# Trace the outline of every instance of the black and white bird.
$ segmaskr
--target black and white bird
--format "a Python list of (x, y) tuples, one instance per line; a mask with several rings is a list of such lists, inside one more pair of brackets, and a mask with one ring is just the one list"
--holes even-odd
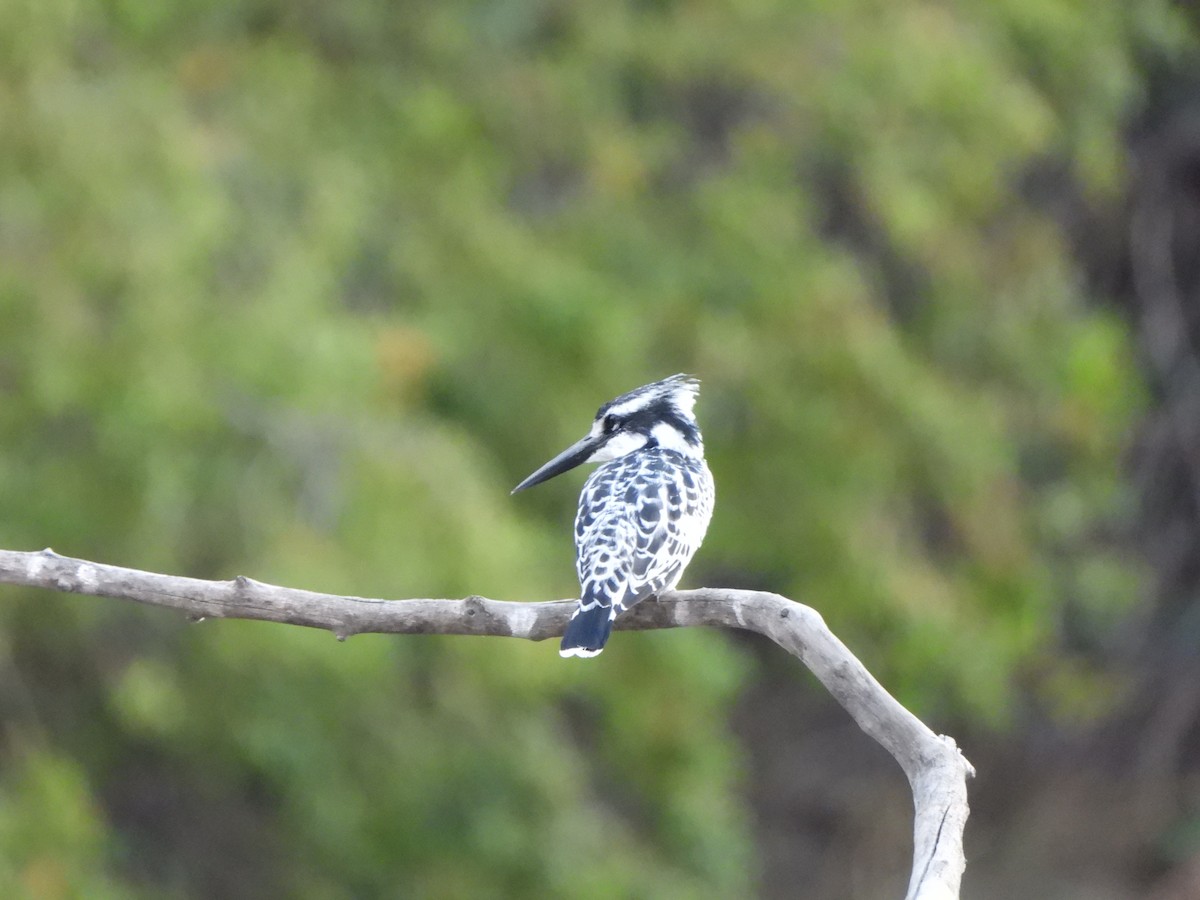
[(693, 410), (699, 388), (698, 380), (681, 374), (638, 388), (601, 405), (588, 434), (533, 473), (513, 490), (514, 494), (585, 463), (603, 463), (584, 483), (575, 520), (576, 567), (581, 589), (580, 601), (563, 635), (560, 655), (590, 657), (601, 653), (617, 616), (643, 599), (674, 587), (703, 539), (712, 514), (715, 492)]

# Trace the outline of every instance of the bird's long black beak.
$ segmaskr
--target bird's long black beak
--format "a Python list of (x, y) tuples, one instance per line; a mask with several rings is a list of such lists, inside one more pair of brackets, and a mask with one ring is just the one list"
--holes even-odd
[(525, 479), (512, 490), (513, 494), (543, 482), (572, 469), (583, 463), (607, 441), (607, 436), (594, 436), (589, 434), (550, 460)]

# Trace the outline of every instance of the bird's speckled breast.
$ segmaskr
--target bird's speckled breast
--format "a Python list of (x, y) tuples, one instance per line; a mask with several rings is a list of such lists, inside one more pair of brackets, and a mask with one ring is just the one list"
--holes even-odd
[(584, 607), (599, 604), (624, 609), (652, 594), (674, 587), (704, 538), (712, 513), (715, 491), (712, 477), (703, 459), (656, 446), (603, 464), (589, 477), (582, 491), (575, 523), (577, 566)]

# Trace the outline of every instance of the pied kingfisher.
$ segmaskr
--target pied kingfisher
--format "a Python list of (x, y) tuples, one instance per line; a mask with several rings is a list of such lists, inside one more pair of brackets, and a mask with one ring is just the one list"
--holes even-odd
[(576, 567), (581, 589), (580, 601), (562, 637), (561, 656), (592, 657), (602, 652), (617, 615), (644, 599), (674, 587), (703, 539), (711, 517), (715, 492), (693, 410), (700, 384), (696, 379), (680, 374), (628, 392), (601, 406), (587, 435), (534, 472), (513, 490), (514, 494), (587, 462), (603, 463), (584, 483), (575, 520)]

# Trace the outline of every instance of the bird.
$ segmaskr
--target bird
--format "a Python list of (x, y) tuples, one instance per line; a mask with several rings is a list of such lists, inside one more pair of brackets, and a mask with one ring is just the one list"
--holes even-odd
[(536, 470), (513, 489), (512, 495), (587, 463), (600, 463), (586, 480), (580, 494), (574, 528), (580, 598), (561, 640), (560, 656), (592, 658), (603, 650), (617, 616), (641, 601), (675, 587), (706, 534), (714, 506), (715, 486), (704, 456), (704, 443), (693, 412), (700, 382), (692, 376), (678, 374), (634, 389), (599, 406), (588, 434)]

